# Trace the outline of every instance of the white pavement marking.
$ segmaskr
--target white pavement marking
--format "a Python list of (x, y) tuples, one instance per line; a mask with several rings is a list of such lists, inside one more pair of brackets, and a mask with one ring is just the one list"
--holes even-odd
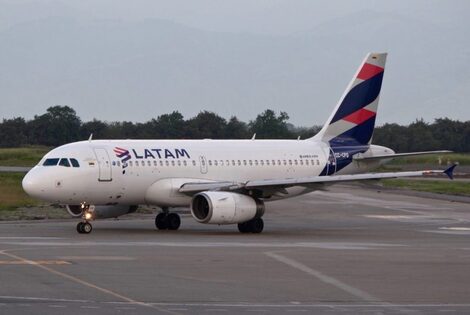
[(55, 237), (25, 237), (7, 236), (2, 236), (4, 237), (0, 237), (0, 239), (20, 239), (31, 240), (45, 240), (49, 239), (58, 240), (63, 239), (65, 238)]
[(139, 242), (126, 241), (118, 242), (82, 242), (78, 241), (74, 242), (22, 242), (0, 241), (0, 244), (8, 245), (25, 246), (65, 246), (69, 247), (73, 246), (80, 247), (103, 246), (117, 246), (121, 247), (125, 246), (136, 247), (134, 246), (153, 247), (204, 248), (285, 248), (315, 248), (324, 249), (347, 250), (355, 250), (372, 249), (388, 247), (408, 246), (403, 244), (395, 244), (356, 242), (270, 242), (265, 242), (261, 243), (257, 242), (248, 243), (236, 242), (151, 242), (147, 241)]
[(81, 303), (90, 303), (93, 301), (88, 300), (68, 299), (52, 298), (36, 297), (32, 297), (12, 296), (0, 296), (0, 299), (4, 299), (21, 300), (41, 301), (52, 302), (62, 302)]
[(357, 288), (351, 286), (333, 277), (327, 275), (317, 270), (315, 270), (301, 263), (294, 260), (278, 254), (271, 252), (265, 252), (265, 256), (266, 255), (276, 260), (294, 268), (304, 272), (310, 275), (315, 277), (324, 283), (332, 285), (362, 300), (370, 302), (377, 302), (381, 300), (373, 296), (368, 293)]
[(443, 230), (460, 231), (470, 231), (470, 227), (441, 227), (438, 229)]

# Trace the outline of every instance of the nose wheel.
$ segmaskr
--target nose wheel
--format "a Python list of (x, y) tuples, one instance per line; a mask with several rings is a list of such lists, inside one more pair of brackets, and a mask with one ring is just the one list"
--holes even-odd
[(92, 226), (89, 222), (85, 221), (87, 222), (79, 222), (77, 225), (77, 232), (81, 234), (89, 234), (92, 230)]

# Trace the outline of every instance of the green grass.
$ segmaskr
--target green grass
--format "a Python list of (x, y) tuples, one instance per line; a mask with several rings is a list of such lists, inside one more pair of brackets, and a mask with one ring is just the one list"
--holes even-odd
[(0, 148), (0, 166), (22, 166), (27, 167), (36, 165), (40, 160), (51, 148), (39, 146), (31, 146), (33, 147), (11, 148)]
[(445, 180), (422, 180), (400, 179), (389, 179), (381, 181), (385, 187), (391, 187), (407, 189), (443, 194), (460, 195), (470, 196), (470, 182), (455, 181)]
[(26, 194), (23, 190), (21, 184), (23, 178), (25, 174), (21, 173), (0, 173), (0, 212), (7, 210), (13, 210), (17, 208), (22, 207), (35, 206), (39, 204), (38, 200), (33, 199)]
[(438, 154), (417, 156), (397, 158), (390, 162), (389, 165), (417, 164), (432, 164), (439, 165), (439, 158), (440, 156), (443, 166), (447, 165), (447, 160), (449, 160), (451, 164), (457, 162), (461, 165), (470, 165), (470, 154), (466, 153), (451, 153), (447, 154)]

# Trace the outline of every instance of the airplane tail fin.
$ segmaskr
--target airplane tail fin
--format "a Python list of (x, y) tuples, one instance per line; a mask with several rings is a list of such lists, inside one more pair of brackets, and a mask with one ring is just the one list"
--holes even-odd
[(341, 98), (335, 109), (319, 133), (310, 139), (318, 140), (329, 142), (331, 146), (347, 146), (370, 145), (374, 128), (377, 110), (387, 54), (385, 53), (369, 53), (364, 60)]

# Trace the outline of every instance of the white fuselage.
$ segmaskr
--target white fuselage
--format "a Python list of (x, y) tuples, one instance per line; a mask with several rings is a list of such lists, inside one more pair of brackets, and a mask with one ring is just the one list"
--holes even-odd
[[(176, 191), (185, 182), (214, 181), (246, 182), (251, 180), (296, 178), (320, 175), (327, 168), (336, 168), (336, 162), (332, 161), (329, 144), (319, 141), (291, 140), (94, 140), (72, 143), (59, 147), (49, 152), (26, 176), (23, 184), (28, 187), (28, 193), (41, 199), (62, 204), (75, 204), (84, 203), (101, 205), (110, 204), (126, 204), (131, 205), (148, 204), (160, 206), (178, 206), (189, 205), (190, 197)], [(364, 164), (353, 161), (337, 173), (350, 174), (366, 171), (377, 164)], [(79, 163), (79, 167), (68, 166), (42, 166), (47, 159), (76, 159)], [(304, 187), (291, 187), (281, 196), (274, 196), (274, 199), (289, 197), (312, 191)], [(388, 152), (386, 147), (371, 146), (365, 154), (373, 154), (373, 151)]]

